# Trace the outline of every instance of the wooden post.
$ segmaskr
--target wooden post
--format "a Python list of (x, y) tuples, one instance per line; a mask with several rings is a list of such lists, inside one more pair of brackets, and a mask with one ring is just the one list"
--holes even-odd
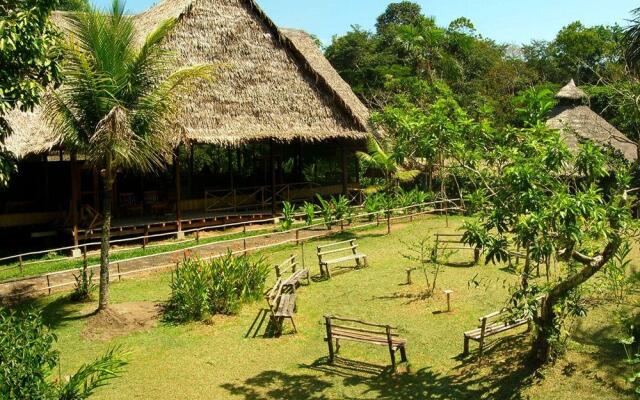
[(347, 143), (341, 143), (341, 172), (342, 178), (341, 176), (342, 184), (342, 194), (346, 196), (348, 192), (348, 181), (347, 160), (347, 156), (345, 148), (346, 144)]
[(231, 147), (227, 147), (227, 164), (229, 176), (230, 186), (231, 190), (233, 191), (235, 187), (234, 184), (234, 172), (233, 168), (232, 151)]
[(18, 258), (19, 260), (19, 267), (20, 273), (22, 276), (24, 272), (23, 261), (21, 254)]
[(51, 295), (52, 289), (51, 290), (50, 277), (48, 273), (46, 276), (48, 292), (49, 295)]
[(389, 212), (387, 216), (387, 234), (389, 235), (391, 232), (391, 213)]
[(80, 194), (80, 177), (78, 169), (77, 156), (75, 151), (71, 153), (71, 161), (70, 165), (71, 173), (71, 202), (70, 206), (72, 226), (72, 232), (74, 247), (77, 251), (79, 244), (78, 219), (78, 205)]
[(86, 269), (88, 266), (87, 249), (87, 245), (83, 246), (83, 255), (82, 253), (83, 261), (83, 267)]
[(246, 238), (243, 238), (243, 253), (246, 257), (247, 253), (247, 245)]
[(143, 246), (143, 250), (145, 250), (148, 243), (149, 225), (146, 225), (144, 229)]
[(177, 236), (178, 239), (182, 239), (183, 233), (182, 234), (181, 213), (181, 179), (180, 156), (180, 144), (175, 148), (174, 155), (174, 176), (175, 180), (176, 202), (176, 212)]
[(200, 239), (200, 232), (198, 229), (195, 233), (195, 237), (196, 243), (198, 243), (199, 245)]
[(271, 139), (269, 143), (270, 149), (270, 158), (271, 180), (271, 196), (272, 194), (271, 202), (272, 216), (275, 217), (276, 211), (276, 195), (275, 191), (276, 181), (276, 174), (274, 156), (274, 143)]
[(300, 233), (299, 229), (296, 229), (295, 233), (296, 241), (296, 246), (298, 246), (300, 244), (299, 239), (299, 233)]
[(447, 312), (451, 312), (451, 294), (454, 292), (451, 290), (445, 290), (444, 292), (446, 296), (447, 302)]
[(328, 346), (329, 356), (329, 363), (333, 363), (334, 359), (334, 353), (333, 342), (331, 324), (331, 317), (329, 316), (325, 316), (326, 333), (327, 337), (326, 338)]
[(120, 267), (120, 263), (117, 263), (116, 266), (117, 266), (118, 280), (119, 281), (121, 281), (121, 274)]
[(379, 228), (380, 224), (380, 214), (379, 211), (376, 215), (376, 226), (378, 226)]
[(407, 280), (406, 284), (408, 285), (412, 285), (412, 278), (411, 276), (412, 272), (417, 268), (407, 268), (406, 270), (407, 276)]
[(342, 234), (344, 231), (344, 219), (341, 219), (340, 222), (340, 230)]

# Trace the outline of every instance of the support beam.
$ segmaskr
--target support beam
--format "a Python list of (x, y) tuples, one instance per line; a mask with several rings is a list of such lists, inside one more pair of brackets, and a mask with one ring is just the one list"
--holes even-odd
[(272, 212), (272, 216), (275, 216), (276, 212), (276, 192), (275, 194), (276, 180), (275, 157), (274, 152), (275, 152), (274, 148), (275, 146), (273, 140), (270, 140), (269, 144), (270, 146), (270, 154), (269, 161), (271, 172), (271, 193), (272, 197), (271, 200)]
[(189, 198), (193, 198), (193, 186), (194, 164), (194, 149), (196, 144), (195, 143), (191, 143), (190, 147), (189, 160), (189, 167), (188, 165), (189, 170), (187, 186), (188, 186), (187, 191), (189, 195)]
[(77, 156), (76, 152), (72, 152), (70, 158), (71, 189), (70, 214), (71, 214), (72, 230), (73, 244), (74, 248), (72, 251), (74, 256), (78, 256), (80, 253), (79, 244), (78, 215), (78, 207), (80, 196), (80, 178), (81, 180), (79, 166), (77, 160)]
[(176, 215), (177, 235), (177, 239), (180, 240), (184, 238), (184, 233), (182, 232), (181, 217), (181, 181), (180, 150), (180, 146), (177, 146), (174, 151), (174, 156), (173, 160), (174, 164), (174, 174), (176, 197)]
[(341, 164), (342, 186), (342, 194), (347, 196), (348, 192), (348, 182), (347, 159), (347, 152), (345, 148), (346, 147), (346, 143), (341, 143)]

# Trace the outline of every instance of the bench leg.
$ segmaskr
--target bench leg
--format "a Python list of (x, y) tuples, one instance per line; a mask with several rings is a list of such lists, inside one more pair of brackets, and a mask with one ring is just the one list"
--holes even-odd
[(482, 338), (479, 343), (479, 351), (478, 358), (482, 360), (484, 348), (484, 338)]
[(326, 274), (327, 279), (331, 279), (331, 275), (330, 268), (328, 264), (325, 264), (325, 268)]
[(363, 259), (364, 263), (364, 267), (367, 268), (368, 266), (368, 261), (367, 257), (364, 257)]
[(395, 371), (396, 365), (395, 350), (391, 349), (390, 350), (390, 354), (392, 366)]
[(399, 348), (401, 357), (401, 362), (406, 362), (408, 361), (406, 353), (406, 350), (405, 346), (402, 346)]
[(463, 355), (465, 356), (469, 354), (469, 337), (465, 336), (464, 337), (464, 344)]
[(294, 329), (294, 332), (297, 333), (298, 333), (297, 328), (294, 321), (293, 317), (289, 317), (289, 318)]

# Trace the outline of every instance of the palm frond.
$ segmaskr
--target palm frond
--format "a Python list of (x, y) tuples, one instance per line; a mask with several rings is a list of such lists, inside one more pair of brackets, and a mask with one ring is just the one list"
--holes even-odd
[(72, 400), (85, 399), (91, 396), (98, 388), (106, 385), (111, 380), (117, 377), (123, 373), (125, 367), (128, 363), (126, 360), (127, 353), (123, 352), (120, 348), (116, 347), (109, 350), (103, 355), (94, 361), (84, 365), (70, 378), (68, 382), (59, 389), (57, 398), (61, 400)]

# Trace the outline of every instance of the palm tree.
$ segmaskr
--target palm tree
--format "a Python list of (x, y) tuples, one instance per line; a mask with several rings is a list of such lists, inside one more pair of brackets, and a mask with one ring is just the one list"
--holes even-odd
[(67, 16), (72, 37), (65, 46), (65, 59), (62, 67), (64, 79), (63, 87), (45, 97), (44, 112), (52, 128), (60, 135), (61, 143), (70, 151), (83, 154), (88, 162), (100, 170), (103, 183), (103, 219), (101, 245), (99, 312), (108, 307), (110, 230), (113, 185), (118, 170), (136, 170), (142, 172), (151, 172), (164, 167), (178, 138), (171, 135), (177, 128), (175, 121), (178, 111), (178, 94), (184, 94), (194, 79), (209, 79), (213, 66), (205, 65), (173, 70), (174, 59), (169, 51), (162, 47), (162, 42), (177, 22), (173, 18), (162, 23), (147, 37), (141, 47), (136, 46), (133, 19), (124, 13), (124, 2), (113, 0), (111, 12), (106, 14), (94, 8)]
[(363, 163), (368, 168), (379, 171), (383, 174), (387, 190), (397, 187), (399, 183), (404, 183), (413, 181), (421, 172), (417, 170), (408, 170), (402, 167), (396, 160), (393, 154), (388, 154), (376, 139), (370, 138), (367, 143), (367, 152), (357, 152), (356, 155)]
[(632, 23), (626, 28), (624, 36), (625, 48), (625, 55), (628, 65), (635, 70), (640, 66), (640, 7), (631, 11), (633, 18), (628, 22)]

